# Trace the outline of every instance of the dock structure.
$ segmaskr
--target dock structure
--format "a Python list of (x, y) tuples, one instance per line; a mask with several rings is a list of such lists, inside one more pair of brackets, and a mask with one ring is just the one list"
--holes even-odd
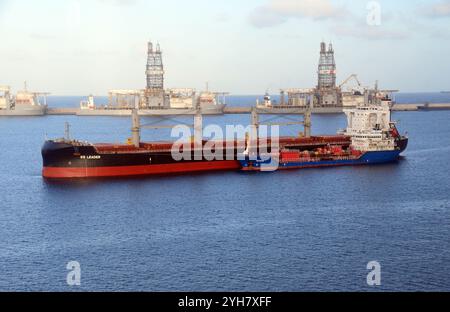
[[(264, 108), (248, 106), (232, 106), (228, 107), (224, 107), (222, 111), (215, 111), (212, 113), (207, 110), (202, 111), (202, 115), (240, 115), (251, 114), (253, 110), (262, 115), (305, 115), (308, 111), (307, 107), (276, 107)], [(77, 108), (48, 108), (46, 114), (49, 115), (58, 115), (62, 116), (66, 115), (85, 116), (131, 116), (133, 109), (106, 109), (84, 110)], [(392, 110), (397, 112), (406, 111), (443, 110), (450, 110), (450, 103), (430, 103), (414, 104), (394, 104)], [(198, 114), (196, 109), (140, 109), (137, 113), (141, 116), (189, 116)], [(322, 107), (314, 107), (309, 111), (313, 114), (343, 114), (343, 110), (350, 107), (330, 107), (326, 108)]]
[(58, 115), (65, 116), (74, 115), (78, 115), (80, 111), (80, 109), (76, 108), (47, 108), (47, 115)]
[(395, 104), (393, 108), (394, 111), (423, 111), (430, 110), (428, 111), (439, 110), (450, 110), (450, 103), (425, 103), (421, 104)]

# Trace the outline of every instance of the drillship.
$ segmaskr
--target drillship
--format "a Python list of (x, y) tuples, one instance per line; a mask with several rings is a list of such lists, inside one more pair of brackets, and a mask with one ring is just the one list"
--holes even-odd
[(365, 103), (353, 109), (345, 110), (348, 121), (347, 129), (340, 133), (349, 140), (349, 144), (329, 144), (320, 147), (314, 146), (301, 146), (282, 148), (277, 152), (264, 154), (256, 152), (256, 155), (252, 155), (247, 151), (245, 159), (240, 161), (243, 171), (272, 171), (282, 169), (293, 169), (319, 167), (361, 165), (380, 164), (394, 162), (398, 160), (402, 152), (406, 150), (408, 143), (408, 137), (400, 135), (395, 123), (391, 119), (392, 101), (388, 95), (376, 92), (374, 97), (369, 101), (366, 94)]

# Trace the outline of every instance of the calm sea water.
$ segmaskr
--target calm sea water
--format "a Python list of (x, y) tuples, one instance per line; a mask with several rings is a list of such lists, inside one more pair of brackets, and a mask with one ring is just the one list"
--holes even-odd
[[(0, 290), (28, 290), (61, 291), (81, 290), (210, 291), (306, 291), (339, 290), (347, 291), (400, 290), (450, 290), (450, 111), (433, 112), (403, 112), (394, 114), (394, 118), (400, 120), (399, 128), (408, 131), (411, 139), (409, 148), (399, 163), (379, 166), (317, 169), (261, 174), (221, 173), (153, 178), (52, 182), (42, 180), (40, 149), (45, 137), (61, 137), (65, 120), (71, 123), (74, 138), (98, 142), (123, 142), (129, 136), (130, 120), (126, 118), (72, 117), (50, 116), (38, 118), (0, 118)], [(345, 126), (344, 115), (313, 116), (315, 134), (334, 133)], [(373, 290), (366, 285), (367, 263), (374, 259), (382, 264), (382, 286)], [(66, 265), (71, 259), (81, 263), (81, 288), (70, 288), (66, 283)], [(449, 94), (399, 95), (404, 102), (431, 98), (436, 102), (450, 102)], [(207, 117), (208, 123), (248, 123), (249, 116)], [(56, 98), (49, 100), (52, 106), (78, 105), (79, 97)], [(168, 131), (146, 131), (143, 139), (156, 140), (167, 137)], [(253, 103), (255, 97), (234, 97), (230, 103)], [(295, 127), (284, 130), (284, 134), (296, 134), (299, 130)]]

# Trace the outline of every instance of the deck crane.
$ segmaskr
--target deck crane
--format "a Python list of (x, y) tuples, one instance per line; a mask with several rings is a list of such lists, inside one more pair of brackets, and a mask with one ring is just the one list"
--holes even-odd
[(350, 81), (353, 79), (356, 81), (359, 87), (362, 87), (362, 85), (357, 77), (357, 75), (355, 74), (350, 75), (345, 81), (344, 79), (344, 82), (339, 85), (339, 88), (341, 88), (345, 85)]

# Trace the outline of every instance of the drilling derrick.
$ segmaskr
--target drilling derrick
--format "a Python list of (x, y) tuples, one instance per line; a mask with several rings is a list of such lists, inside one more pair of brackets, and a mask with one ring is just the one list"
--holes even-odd
[(147, 77), (147, 89), (160, 89), (158, 90), (164, 89), (164, 69), (162, 59), (162, 52), (158, 43), (154, 51), (152, 42), (148, 42), (148, 50), (147, 69), (146, 73)]
[(326, 43), (322, 42), (321, 44), (320, 57), (318, 69), (318, 83), (316, 93), (316, 95), (319, 106), (342, 106), (341, 96), (339, 90), (336, 86), (336, 65), (333, 46), (330, 44), (327, 49)]
[(162, 60), (162, 53), (159, 44), (157, 44), (155, 50), (152, 42), (148, 42), (148, 55), (146, 71), (147, 84), (145, 92), (146, 104), (148, 108), (157, 107), (165, 107), (166, 105), (164, 89), (164, 68)]
[(334, 51), (332, 45), (330, 44), (327, 51), (326, 45), (323, 41), (321, 44), (321, 48), (319, 64), (318, 73), (318, 89), (336, 88), (336, 65), (334, 55)]

